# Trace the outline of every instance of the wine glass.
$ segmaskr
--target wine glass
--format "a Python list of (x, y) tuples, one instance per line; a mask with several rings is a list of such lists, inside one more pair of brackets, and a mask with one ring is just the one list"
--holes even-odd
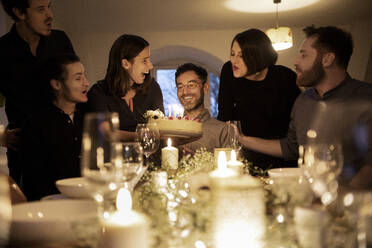
[(236, 153), (238, 157), (238, 155), (242, 147), (242, 146), (239, 140), (239, 136), (242, 134), (241, 127), (241, 122), (237, 120), (232, 120), (234, 121), (229, 121), (230, 125), (233, 127), (229, 129), (228, 137), (229, 139), (229, 147), (231, 147)]
[(338, 187), (337, 176), (341, 173), (343, 165), (343, 161), (342, 148), (340, 144), (309, 144), (299, 146), (299, 158), (298, 162), (303, 174), (308, 180), (313, 191), (320, 199), (323, 204), (327, 206), (337, 198)]
[(160, 143), (160, 134), (156, 123), (148, 123), (146, 124), (138, 124), (136, 129), (137, 139), (141, 144), (142, 145), (144, 154), (146, 158), (146, 165), (151, 154), (155, 153), (159, 147)]
[(122, 183), (123, 174), (122, 169), (122, 158), (121, 147), (117, 135), (119, 124), (119, 118), (117, 113), (88, 113), (85, 117), (82, 138), (82, 149), (81, 153), (82, 157), (81, 164), (81, 169), (82, 175), (86, 181), (88, 189), (92, 196), (98, 204), (99, 214), (103, 214), (105, 209), (105, 205), (109, 204), (108, 202), (116, 198), (116, 194)]
[(139, 142), (124, 142), (117, 145), (121, 146), (122, 156), (122, 179), (125, 183), (125, 187), (131, 192), (145, 171), (143, 168), (143, 148)]

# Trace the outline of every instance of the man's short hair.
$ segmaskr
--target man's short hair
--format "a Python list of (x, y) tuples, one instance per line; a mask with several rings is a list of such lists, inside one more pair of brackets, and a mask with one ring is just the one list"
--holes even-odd
[(196, 64), (190, 63), (185, 63), (177, 68), (175, 75), (175, 77), (176, 81), (178, 77), (182, 74), (189, 71), (193, 71), (199, 78), (202, 81), (203, 85), (206, 81), (207, 83), (208, 75), (207, 71), (203, 68), (203, 67), (195, 65)]
[(303, 30), (307, 38), (312, 37), (316, 37), (317, 39), (313, 46), (319, 53), (330, 52), (335, 54), (336, 63), (346, 69), (350, 60), (351, 56), (353, 52), (353, 42), (351, 34), (347, 32), (342, 29), (332, 26), (316, 27), (312, 25), (305, 28)]
[(247, 68), (247, 75), (251, 75), (261, 71), (270, 66), (275, 64), (277, 60), (278, 56), (272, 45), (272, 42), (266, 34), (260, 30), (256, 29), (249, 29), (237, 34), (232, 41), (231, 46), (232, 47), (235, 40), (239, 45), (242, 52), (242, 57), (245, 64)]
[(80, 62), (80, 58), (77, 55), (73, 54), (60, 54), (47, 60), (44, 66), (43, 71), (43, 80), (47, 86), (45, 87), (46, 91), (46, 95), (48, 100), (54, 100), (55, 98), (55, 91), (52, 87), (50, 83), (51, 79), (57, 80), (63, 83), (65, 82), (67, 75), (67, 71), (66, 66), (73, 63)]
[(19, 9), (20, 12), (24, 14), (26, 13), (26, 9), (30, 7), (29, 2), (29, 0), (1, 0), (1, 2), (5, 11), (14, 21), (18, 21), (20, 19), (14, 14), (13, 9), (15, 8)]

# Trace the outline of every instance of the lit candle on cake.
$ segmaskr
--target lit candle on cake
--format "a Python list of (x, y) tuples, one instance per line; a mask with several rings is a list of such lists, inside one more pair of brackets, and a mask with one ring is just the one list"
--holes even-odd
[(170, 105), (168, 105), (168, 117), (172, 116), (171, 115), (172, 110), (172, 106)]
[(230, 159), (227, 163), (227, 167), (234, 170), (239, 173), (242, 173), (243, 171), (243, 166), (244, 166), (242, 162), (238, 161), (236, 158), (236, 154), (235, 150), (232, 150), (230, 155)]
[(172, 143), (170, 138), (168, 138), (168, 146), (163, 148), (161, 153), (162, 167), (164, 169), (177, 169), (178, 167), (178, 149), (172, 146)]
[(145, 216), (132, 210), (132, 202), (130, 194), (128, 190), (124, 189), (120, 189), (117, 198), (117, 207), (118, 211), (113, 214), (103, 221), (102, 244), (105, 248), (148, 248), (150, 243), (149, 241), (148, 224)]

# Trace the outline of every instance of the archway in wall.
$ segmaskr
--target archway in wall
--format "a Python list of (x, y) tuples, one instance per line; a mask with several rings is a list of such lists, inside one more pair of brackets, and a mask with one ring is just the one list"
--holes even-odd
[(181, 107), (178, 100), (176, 92), (174, 75), (177, 67), (185, 63), (194, 63), (203, 67), (207, 70), (209, 75), (210, 89), (204, 100), (205, 106), (210, 112), (213, 117), (216, 117), (218, 108), (217, 103), (219, 84), (219, 74), (224, 62), (212, 54), (196, 48), (184, 46), (169, 46), (161, 48), (152, 51), (151, 55), (151, 59), (154, 66), (153, 75), (157, 80), (162, 90), (163, 94), (165, 110), (165, 114), (168, 114), (168, 106), (173, 105), (177, 105)]

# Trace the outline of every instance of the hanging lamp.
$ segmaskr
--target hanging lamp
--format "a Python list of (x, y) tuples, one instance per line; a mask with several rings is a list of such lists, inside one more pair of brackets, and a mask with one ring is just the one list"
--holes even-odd
[(267, 35), (270, 39), (274, 48), (276, 51), (283, 50), (287, 49), (293, 46), (293, 38), (291, 30), (289, 27), (279, 27), (278, 14), (278, 4), (281, 3), (281, 0), (273, 0), (273, 3), (276, 4), (276, 24), (275, 28), (268, 29), (266, 32)]

